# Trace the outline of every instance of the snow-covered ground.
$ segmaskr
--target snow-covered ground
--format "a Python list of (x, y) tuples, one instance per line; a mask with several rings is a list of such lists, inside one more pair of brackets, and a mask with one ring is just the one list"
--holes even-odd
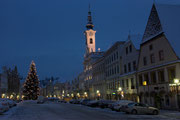
[(163, 119), (171, 120), (180, 119), (180, 112), (172, 111), (161, 111), (160, 115), (131, 115), (120, 112), (111, 111), (110, 109), (91, 108), (86, 106), (70, 104), (60, 103), (53, 103), (37, 104), (33, 101), (27, 101), (16, 105), (18, 106), (11, 109), (7, 112), (2, 115), (0, 115), (0, 120), (116, 120), (135, 119), (143, 119), (141, 120), (148, 119), (152, 119), (165, 120)]

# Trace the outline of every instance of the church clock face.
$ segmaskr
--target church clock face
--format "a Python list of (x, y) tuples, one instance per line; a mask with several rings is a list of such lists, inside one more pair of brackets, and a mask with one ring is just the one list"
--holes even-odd
[(93, 32), (91, 32), (90, 31), (89, 36), (93, 36)]

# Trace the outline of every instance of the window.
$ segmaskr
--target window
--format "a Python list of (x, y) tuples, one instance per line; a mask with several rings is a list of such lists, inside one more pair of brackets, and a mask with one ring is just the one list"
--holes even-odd
[(122, 86), (124, 89), (124, 79), (122, 79)]
[(170, 83), (173, 83), (176, 76), (175, 71), (175, 67), (171, 67), (173, 68), (169, 68), (168, 71), (168, 78)]
[(151, 45), (153, 44), (149, 45), (149, 49), (150, 51), (153, 50), (153, 45)]
[(118, 60), (118, 52), (116, 52), (116, 57)]
[(90, 44), (93, 44), (93, 40), (94, 39), (90, 38)]
[(145, 56), (143, 59), (144, 66), (148, 65), (147, 64), (147, 58)]
[(135, 72), (136, 68), (136, 61), (133, 61), (133, 69)]
[(131, 89), (135, 89), (134, 83), (134, 79), (132, 77), (131, 79)]
[(110, 77), (112, 73), (111, 68), (110, 67)]
[(115, 65), (114, 69), (115, 75), (116, 73), (116, 67)]
[(116, 60), (116, 53), (114, 53), (114, 60)]
[(129, 82), (127, 78), (126, 80), (126, 86), (128, 89), (129, 86)]
[(112, 67), (112, 75), (114, 75), (114, 69)]
[(163, 83), (165, 81), (164, 76), (164, 70), (160, 70), (159, 72), (158, 70), (158, 77), (159, 83)]
[(131, 72), (131, 63), (128, 63), (128, 71)]
[(160, 50), (159, 53), (159, 60), (162, 61), (164, 60), (164, 55), (163, 50)]
[(155, 63), (155, 58), (154, 54), (152, 54), (150, 55), (151, 63)]
[(127, 73), (127, 69), (125, 64), (124, 67), (124, 73)]
[(117, 73), (119, 73), (119, 65), (117, 65)]
[(156, 82), (156, 72), (152, 72), (150, 73), (151, 79), (151, 81), (154, 85)]
[(128, 54), (128, 47), (126, 47), (126, 54)]
[(142, 75), (139, 75), (139, 85), (142, 86), (143, 84), (143, 80)]
[(132, 52), (132, 45), (129, 46), (129, 51)]

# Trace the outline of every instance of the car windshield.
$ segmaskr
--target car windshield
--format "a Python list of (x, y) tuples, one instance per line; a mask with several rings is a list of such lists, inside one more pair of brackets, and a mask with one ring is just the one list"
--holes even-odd
[(136, 103), (129, 103), (128, 106), (132, 106)]

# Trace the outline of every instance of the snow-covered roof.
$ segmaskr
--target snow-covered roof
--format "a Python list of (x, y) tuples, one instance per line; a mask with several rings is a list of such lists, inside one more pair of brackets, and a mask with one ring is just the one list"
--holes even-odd
[[(160, 33), (164, 32), (165, 35), (175, 52), (178, 57), (180, 57), (180, 46), (179, 48), (180, 40), (180, 5), (175, 5), (159, 4), (154, 4), (155, 8), (156, 8), (157, 12), (160, 22), (162, 29), (163, 30), (158, 32)], [(148, 41), (148, 39), (145, 40), (141, 42), (144, 42)], [(149, 39), (150, 40), (151, 37), (152, 39), (153, 34)], [(157, 35), (158, 31), (156, 34)]]
[(129, 35), (127, 41), (126, 42), (127, 44), (130, 40), (136, 49), (140, 49), (141, 39), (142, 41), (142, 36), (139, 34), (135, 34), (133, 35)]

